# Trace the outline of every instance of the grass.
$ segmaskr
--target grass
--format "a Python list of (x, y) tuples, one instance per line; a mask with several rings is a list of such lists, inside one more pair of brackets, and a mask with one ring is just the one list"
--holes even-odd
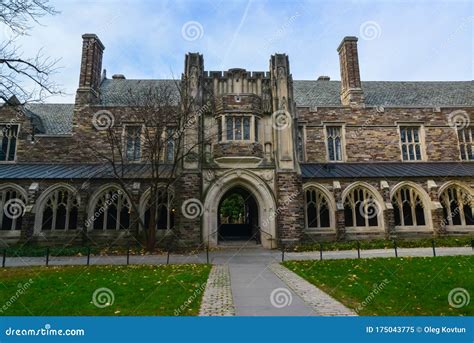
[[(471, 246), (474, 237), (444, 237), (434, 239), (436, 247), (467, 247)], [(394, 240), (375, 240), (363, 241), (359, 241), (360, 248), (364, 250), (373, 249), (392, 249), (394, 246)], [(432, 246), (433, 239), (401, 239), (396, 241), (397, 247), (402, 248), (407, 248), (430, 247)], [(349, 241), (347, 242), (322, 242), (323, 251), (352, 250), (357, 250), (357, 241)], [(311, 243), (299, 245), (294, 247), (294, 251), (302, 252), (305, 251), (319, 251), (320, 247), (320, 241)]]
[[(23, 315), (53, 315), (57, 316), (84, 315), (155, 315), (162, 316), (185, 315), (198, 315), (203, 292), (211, 266), (207, 265), (188, 264), (182, 265), (149, 266), (145, 265), (127, 266), (102, 266), (80, 267), (76, 266), (56, 267), (8, 268), (0, 269), (0, 315), (10, 316)], [(98, 296), (96, 301), (100, 304), (110, 304), (102, 308), (97, 307), (93, 301), (93, 293), (100, 288), (108, 288), (113, 293), (114, 301), (106, 301), (107, 296)]]
[[(357, 312), (361, 315), (381, 315), (385, 316), (402, 315), (451, 316), (474, 316), (474, 299), (468, 304), (459, 308), (450, 306), (448, 300), (449, 293), (456, 288), (463, 288), (474, 298), (474, 256), (447, 256), (438, 257), (352, 259), (317, 261), (289, 261), (284, 263), (285, 266)], [(462, 300), (460, 296), (452, 298), (455, 304)]]

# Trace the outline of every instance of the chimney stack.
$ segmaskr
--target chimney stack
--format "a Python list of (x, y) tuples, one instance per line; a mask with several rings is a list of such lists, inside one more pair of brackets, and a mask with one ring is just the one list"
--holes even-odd
[(102, 61), (104, 46), (96, 34), (85, 34), (81, 36), (83, 40), (81, 63), (79, 86), (76, 96), (76, 102), (84, 104), (85, 103), (96, 103), (99, 99), (99, 90), (101, 79)]
[(341, 101), (344, 106), (363, 106), (364, 102), (364, 95), (361, 86), (359, 67), (357, 44), (358, 38), (351, 36), (346, 36), (342, 41), (337, 50), (339, 54), (341, 75)]

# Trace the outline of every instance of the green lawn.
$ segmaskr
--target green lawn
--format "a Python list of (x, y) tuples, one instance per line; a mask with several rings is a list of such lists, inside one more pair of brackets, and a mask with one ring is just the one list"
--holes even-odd
[[(54, 267), (10, 268), (0, 269), (0, 315), (159, 315), (163, 316), (184, 315), (197, 315), (205, 286), (211, 266), (207, 265), (188, 264), (182, 265), (149, 266), (143, 265), (126, 266)], [(97, 291), (95, 304), (106, 307), (101, 308), (95, 305), (93, 299), (94, 292), (101, 288), (110, 289)], [(110, 291), (113, 293), (113, 304), (111, 298)]]
[[(442, 257), (353, 259), (313, 261), (289, 261), (284, 263), (285, 266), (362, 315), (428, 315), (437, 316), (446, 315), (455, 316), (459, 315), (470, 316), (474, 315), (474, 256), (448, 256)], [(451, 290), (462, 287), (465, 291), (454, 291), (452, 299), (453, 305), (461, 305), (469, 292), (470, 303), (458, 308), (449, 305), (448, 298)]]

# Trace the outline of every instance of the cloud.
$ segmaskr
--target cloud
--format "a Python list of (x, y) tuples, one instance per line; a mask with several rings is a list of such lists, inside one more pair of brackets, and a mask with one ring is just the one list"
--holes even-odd
[[(344, 35), (359, 35), (360, 24), (374, 20), (381, 28), (381, 36), (372, 40), (359, 40), (360, 67), (362, 80), (472, 80), (472, 26), (474, 18), (467, 15), (472, 12), (472, 3), (465, 1), (407, 2), (353, 1), (297, 1), (285, 2), (244, 0), (240, 1), (123, 1), (89, 2), (75, 0), (53, 2), (60, 15), (41, 19), (42, 26), (36, 26), (29, 37), (20, 39), (25, 55), (34, 55), (39, 48), (53, 58), (60, 58), (61, 71), (53, 77), (67, 90), (68, 96), (49, 98), (50, 102), (73, 102), (79, 76), (81, 45), (81, 35), (86, 32), (98, 34), (105, 46), (103, 65), (109, 76), (115, 73), (125, 74), (127, 78), (163, 78), (180, 77), (183, 68), (185, 52), (198, 51), (204, 54), (206, 71), (240, 67), (250, 70), (267, 70), (270, 54), (283, 51), (289, 55), (294, 79), (316, 79), (318, 75), (329, 75), (333, 79), (339, 79), (339, 67), (336, 49)], [(203, 27), (202, 38), (192, 41), (184, 40), (180, 31), (187, 21), (198, 21)]]

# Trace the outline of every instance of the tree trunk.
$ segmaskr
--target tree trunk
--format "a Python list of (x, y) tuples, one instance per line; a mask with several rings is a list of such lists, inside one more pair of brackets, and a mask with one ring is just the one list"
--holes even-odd
[[(152, 253), (155, 249), (156, 239), (156, 216), (157, 208), (156, 201), (151, 201), (150, 211), (150, 215), (149, 224), (147, 230), (146, 240), (147, 251)], [(151, 194), (150, 197), (152, 196)]]

